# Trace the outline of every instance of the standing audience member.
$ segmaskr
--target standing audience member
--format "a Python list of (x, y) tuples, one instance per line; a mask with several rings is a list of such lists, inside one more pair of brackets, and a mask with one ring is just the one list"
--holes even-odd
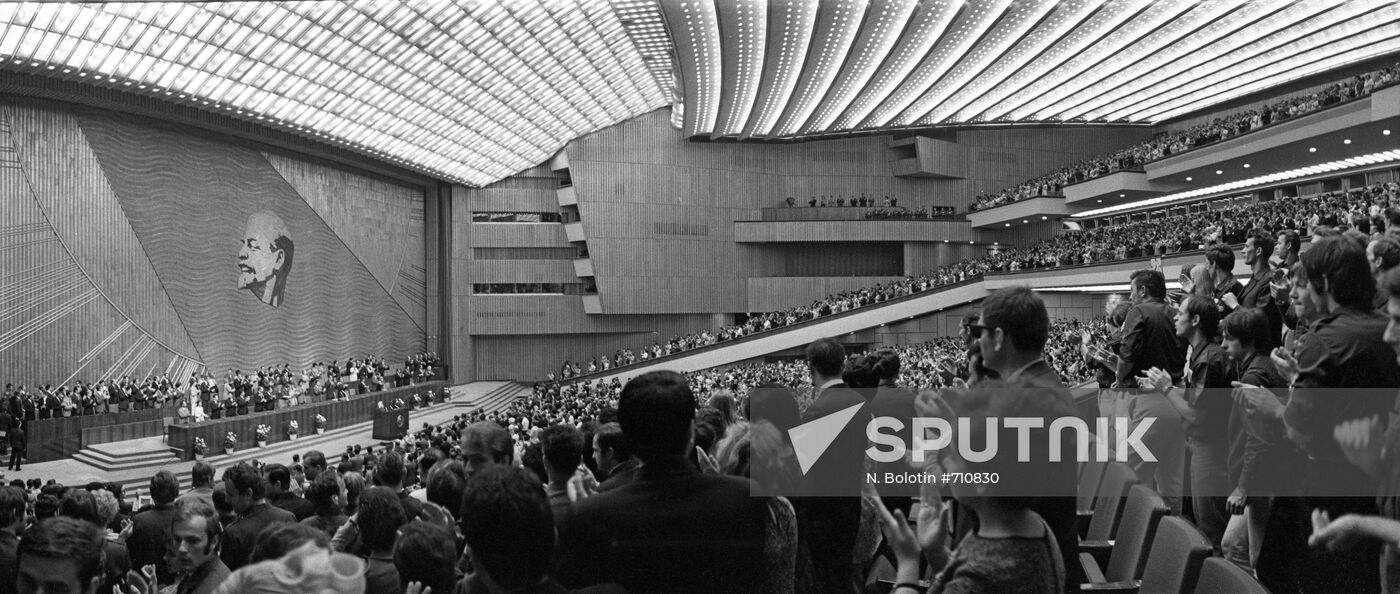
[(1162, 394), (1177, 408), (1185, 425), (1186, 442), (1190, 456), (1190, 480), (1192, 511), (1196, 525), (1214, 546), (1220, 546), (1229, 517), (1225, 507), (1225, 496), (1230, 490), (1228, 482), (1228, 443), (1227, 426), (1231, 404), (1226, 357), (1218, 342), (1220, 317), (1218, 307), (1206, 297), (1190, 294), (1181, 302), (1175, 323), (1177, 335), (1188, 342), (1188, 363), (1179, 387), (1173, 386), (1172, 374), (1160, 368), (1150, 369), (1144, 386)]
[(594, 436), (594, 454), (598, 472), (596, 479), (600, 482), (598, 492), (604, 492), (625, 484), (630, 481), (639, 464), (632, 455), (625, 436), (617, 422), (609, 422), (599, 426)]
[(312, 516), (301, 520), (301, 524), (324, 532), (329, 540), (349, 518), (343, 511), (342, 502), (345, 497), (345, 488), (343, 480), (336, 472), (321, 472), (311, 483), (306, 492), (308, 500), (312, 504), (314, 512)]
[(366, 563), (365, 578), (367, 591), (377, 594), (401, 594), (403, 590), (393, 556), (396, 533), (407, 520), (397, 494), (392, 488), (377, 486), (366, 490), (360, 497), (360, 511), (356, 521), (360, 526), (361, 539), (368, 554), (364, 556)]
[(26, 497), (22, 488), (11, 486), (0, 487), (0, 592), (15, 592), (18, 563), (19, 536), (24, 529), (26, 518)]
[(66, 490), (60, 499), (59, 512), (62, 516), (88, 522), (96, 526), (103, 537), (102, 553), (104, 570), (102, 583), (97, 590), (98, 594), (108, 594), (119, 591), (131, 566), (128, 550), (124, 544), (115, 540), (106, 538), (106, 525), (98, 509), (98, 505), (92, 492), (83, 489), (71, 488)]
[[(1334, 234), (1318, 239), (1300, 256), (1301, 269), (1295, 293), (1319, 315), (1305, 338), (1296, 343), (1293, 351), (1275, 349), (1272, 358), (1280, 373), (1294, 388), (1286, 406), (1266, 389), (1243, 386), (1240, 392), (1260, 414), (1284, 420), (1290, 440), (1309, 456), (1299, 481), (1306, 491), (1305, 505), (1335, 518), (1348, 514), (1376, 515), (1377, 480), (1349, 461), (1334, 436), (1335, 427), (1348, 421), (1390, 414), (1396, 387), (1400, 387), (1400, 366), (1391, 348), (1383, 341), (1388, 319), (1372, 307), (1376, 285), (1367, 262), (1364, 245), (1352, 239)], [(1366, 541), (1344, 550), (1311, 548), (1297, 570), (1305, 591), (1377, 592), (1380, 588), (1376, 565), (1380, 552), (1379, 542)]]
[(214, 501), (214, 482), (215, 468), (205, 461), (196, 461), (191, 470), (191, 489), (177, 498), (176, 505), (183, 505), (189, 502), (197, 502), (212, 508), (216, 507)]
[(168, 541), (171, 537), (175, 518), (175, 503), (179, 488), (178, 480), (172, 472), (162, 470), (151, 477), (150, 492), (153, 504), (150, 508), (135, 514), (131, 519), (130, 533), (126, 540), (132, 566), (139, 569), (147, 565), (155, 565), (159, 583), (166, 584), (172, 583), (174, 578), (165, 562)]
[(41, 594), (56, 593), (95, 594), (103, 582), (103, 537), (99, 528), (89, 522), (67, 517), (55, 517), (40, 521), (26, 531), (18, 547), (18, 574), (16, 591), (20, 594)]
[[(662, 370), (632, 378), (623, 389), (618, 406), (618, 419), (641, 466), (633, 483), (583, 499), (572, 506), (560, 532), (560, 579), (567, 586), (576, 587), (615, 582), (633, 592), (764, 592), (754, 578), (769, 574), (762, 562), (763, 530), (767, 507), (762, 497), (751, 497), (749, 480), (702, 473), (687, 459), (693, 447), (691, 429), (697, 403), (683, 375)], [(487, 515), (475, 511), (476, 481), (470, 481), (462, 509), (463, 532), (476, 557), (477, 549), (490, 546), (474, 531), (477, 518), (488, 520)], [(543, 492), (536, 482), (526, 490), (535, 496), (543, 517), (533, 525), (548, 526), (552, 521)], [(548, 533), (547, 529), (501, 527), (493, 534), (508, 534), (515, 530)], [(481, 480), (506, 480), (493, 473)], [(488, 562), (484, 565), (490, 568), (503, 566)]]
[[(528, 470), (507, 465), (495, 465), (470, 475), (462, 501), (462, 533), (477, 570), (463, 578), (457, 587), (459, 594), (490, 594), (563, 592), (564, 588), (551, 575), (551, 558), (556, 544), (556, 531), (548, 499)], [(655, 589), (625, 590), (637, 592), (657, 591), (676, 592), (727, 592), (744, 590), (710, 589), (685, 581), (696, 574), (716, 571), (720, 567), (695, 567), (669, 555), (674, 549), (684, 547), (690, 543), (678, 541), (655, 553), (667, 555), (667, 561), (675, 561), (673, 582), (657, 581)], [(650, 481), (643, 476), (637, 483), (611, 493), (599, 494), (583, 502), (605, 499), (615, 500)], [(601, 584), (573, 591), (604, 594), (624, 591), (613, 584)], [(614, 568), (590, 567), (579, 570), (598, 570), (625, 575), (644, 568), (620, 567)], [(719, 560), (718, 556), (712, 553), (691, 560), (695, 563)], [(686, 521), (673, 526), (687, 528), (691, 524)], [(614, 551), (595, 551), (607, 557)], [(566, 564), (572, 551), (565, 549)], [(569, 538), (565, 532), (560, 532), (561, 538)], [(734, 569), (746, 564), (740, 561)]]
[(224, 472), (223, 479), (225, 491), (234, 511), (238, 514), (238, 519), (229, 525), (223, 536), (220, 558), (229, 571), (235, 571), (248, 563), (254, 543), (258, 535), (269, 525), (280, 523), (296, 523), (295, 516), (290, 512), (272, 506), (266, 499), (266, 481), (260, 470), (247, 463), (240, 463)]
[(281, 464), (268, 464), (263, 469), (267, 484), (267, 492), (268, 502), (276, 507), (292, 513), (298, 522), (311, 516), (314, 512), (314, 506), (305, 499), (291, 492), (291, 472), (287, 467)]
[(582, 463), (583, 437), (579, 430), (569, 425), (552, 425), (544, 429), (540, 435), (547, 478), (546, 492), (549, 497), (551, 507), (554, 511), (556, 523), (561, 523), (571, 503), (568, 494), (568, 482)]
[(453, 592), (457, 581), (455, 565), (457, 548), (453, 535), (444, 528), (427, 522), (407, 522), (399, 532), (393, 548), (393, 561), (402, 586), (406, 588), (409, 583), (417, 582), (435, 592)]

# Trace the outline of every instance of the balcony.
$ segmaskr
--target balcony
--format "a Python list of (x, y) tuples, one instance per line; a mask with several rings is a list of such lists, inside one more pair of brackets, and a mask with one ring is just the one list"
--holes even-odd
[(1070, 210), (1064, 197), (1056, 196), (1040, 196), (987, 209), (970, 212), (967, 216), (972, 228), (981, 229), (1002, 228), (1008, 223), (1016, 224), (1023, 220), (1059, 219), (1070, 215)]

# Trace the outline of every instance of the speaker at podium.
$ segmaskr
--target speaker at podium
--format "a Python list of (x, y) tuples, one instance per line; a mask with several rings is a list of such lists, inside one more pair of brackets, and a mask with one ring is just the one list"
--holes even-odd
[(372, 439), (379, 440), (387, 440), (398, 439), (406, 436), (409, 428), (409, 410), (406, 406), (402, 408), (394, 408), (376, 409), (373, 419)]

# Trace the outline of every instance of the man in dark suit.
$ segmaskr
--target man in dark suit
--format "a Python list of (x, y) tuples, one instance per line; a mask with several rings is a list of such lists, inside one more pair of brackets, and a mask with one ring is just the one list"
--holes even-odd
[(165, 562), (167, 540), (171, 538), (176, 517), (174, 502), (179, 493), (179, 481), (172, 472), (161, 470), (150, 479), (150, 490), (153, 506), (132, 516), (130, 536), (126, 540), (132, 567), (141, 568), (149, 564), (155, 564), (159, 583), (169, 584), (175, 581)]
[[(865, 433), (870, 417), (869, 408), (864, 408), (848, 423), (827, 449), (812, 465), (805, 474), (803, 493), (812, 496), (791, 498), (798, 522), (799, 545), (809, 551), (815, 572), (815, 578), (823, 592), (853, 592), (856, 588), (853, 552), (860, 522), (861, 508), (860, 493), (863, 487), (866, 440)], [(822, 339), (808, 345), (805, 352), (815, 396), (802, 418), (804, 424), (865, 403), (866, 399), (845, 384), (841, 379), (845, 358), (844, 348), (834, 340)]]
[(1138, 388), (1137, 378), (1146, 376), (1146, 370), (1156, 367), (1169, 371), (1178, 378), (1185, 364), (1185, 354), (1177, 339), (1174, 321), (1176, 310), (1165, 302), (1167, 293), (1165, 279), (1161, 272), (1150, 270), (1139, 270), (1130, 276), (1132, 306), (1122, 327), (1122, 342), (1118, 353), (1120, 358), (1114, 387), (1126, 389)]
[(10, 449), (10, 455), (9, 470), (20, 471), (23, 460), (27, 455), (27, 436), (24, 430), (22, 422), (17, 420), (13, 422), (8, 434)]
[(1281, 336), (1283, 324), (1283, 311), (1276, 302), (1270, 284), (1273, 280), (1275, 272), (1269, 261), (1275, 249), (1275, 240), (1269, 233), (1255, 227), (1246, 238), (1244, 249), (1244, 259), (1246, 264), (1251, 266), (1252, 273), (1250, 281), (1236, 299), (1229, 296), (1223, 296), (1222, 299), (1229, 312), (1238, 307), (1259, 308), (1264, 312), (1268, 321), (1270, 333), (1268, 344), (1260, 345), (1260, 351), (1266, 353), (1276, 346), (1281, 346)]
[(687, 457), (693, 448), (692, 424), (697, 404), (685, 378), (674, 371), (656, 371), (634, 378), (623, 388), (618, 407), (619, 423), (641, 465), (632, 483), (576, 502), (565, 514), (560, 533), (560, 581), (571, 588), (614, 582), (633, 592), (770, 592), (764, 578), (773, 573), (763, 562), (764, 530), (768, 501), (763, 497), (750, 497), (751, 482), (743, 478), (701, 473)]
[[(873, 370), (878, 380), (878, 387), (869, 407), (872, 416), (878, 418), (882, 417), (898, 419), (905, 428), (897, 433), (902, 443), (912, 443), (912, 419), (916, 415), (915, 404), (915, 394), (907, 388), (897, 385), (901, 364), (898, 354), (892, 349), (885, 348), (872, 355), (874, 359)], [(902, 510), (908, 516), (912, 502), (912, 494), (894, 496), (883, 493), (882, 502), (892, 511), (896, 509)], [(892, 463), (878, 465), (875, 470), (882, 476), (884, 472), (902, 473), (908, 467), (901, 461)], [(911, 485), (911, 489), (917, 489), (918, 485)]]
[[(1049, 317), (1043, 300), (1026, 286), (1014, 286), (995, 291), (983, 300), (982, 324), (972, 327), (982, 350), (984, 364), (998, 373), (1013, 388), (1039, 389), (1054, 396), (1050, 401), (1034, 400), (1041, 408), (1036, 411), (1048, 428), (1056, 418), (1076, 416), (1072, 394), (1063, 384), (1058, 374), (1044, 359), (1044, 348), (1049, 336)], [(1083, 580), (1082, 570), (1077, 562), (1078, 538), (1076, 523), (1077, 460), (1067, 457), (1066, 461), (1057, 464), (1042, 478), (1045, 491), (1031, 509), (1041, 516), (1053, 531), (1065, 562), (1067, 591), (1077, 591)], [(1064, 431), (1061, 451), (1073, 451), (1074, 436)]]
[(291, 472), (284, 464), (270, 464), (263, 468), (267, 481), (267, 490), (268, 502), (274, 506), (292, 513), (296, 518), (298, 522), (315, 514), (315, 506), (305, 499), (290, 492)]
[(272, 506), (266, 499), (266, 481), (261, 471), (246, 463), (241, 463), (226, 470), (223, 476), (224, 488), (230, 502), (239, 518), (228, 526), (224, 533), (220, 558), (230, 571), (235, 571), (248, 563), (256, 537), (269, 525), (277, 523), (297, 523), (293, 513)]

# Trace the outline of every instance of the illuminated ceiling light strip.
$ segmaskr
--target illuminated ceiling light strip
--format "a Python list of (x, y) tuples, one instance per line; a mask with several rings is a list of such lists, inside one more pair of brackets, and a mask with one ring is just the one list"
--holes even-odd
[(987, 31), (1013, 0), (991, 0), (985, 3), (978, 2), (964, 7), (960, 15), (930, 54), (926, 56), (910, 78), (905, 79), (890, 98), (885, 101), (862, 122), (861, 128), (881, 127), (886, 125), (934, 85), (960, 60)]
[(868, 16), (853, 47), (858, 48), (855, 62), (848, 60), (837, 76), (834, 93), (829, 90), (816, 109), (816, 116), (803, 127), (802, 133), (806, 134), (828, 130), (835, 119), (846, 110), (856, 96), (867, 84), (880, 66), (888, 57), (890, 51), (906, 27), (917, 4), (916, 0), (873, 0), (868, 10)]
[(724, 44), (724, 87), (726, 91), (721, 102), (719, 124), (716, 131), (717, 135), (737, 135), (744, 129), (758, 95), (766, 52), (768, 5), (765, 0), (742, 0), (725, 6), (720, 18), (722, 27), (734, 31), (728, 37), (730, 43)]
[[(1131, 79), (1127, 71), (1131, 63), (1135, 73), (1138, 69), (1136, 62), (1152, 56), (1163, 47), (1170, 45), (1196, 28), (1217, 18), (1232, 8), (1229, 2), (1192, 3), (1186, 0), (1154, 3), (1142, 14), (1057, 69), (1057, 79), (1028, 89), (1017, 97), (1019, 104), (1013, 101), (989, 110), (987, 116), (1015, 121), (1044, 120), (1053, 116), (1061, 102), (1077, 97), (1098, 95), (1104, 91), (1093, 87), (1099, 80), (1122, 77), (1113, 84), (1120, 85)], [(1106, 77), (1095, 73), (1110, 73)]]
[[(1014, 2), (991, 34), (981, 40), (958, 62), (957, 66), (894, 120), (900, 125), (941, 123), (943, 118), (930, 120), (927, 116), (961, 89), (974, 86), (982, 90), (994, 83), (995, 76), (986, 76), (988, 69), (995, 69), (999, 58), (1012, 59), (1006, 54), (1017, 46), (1034, 46), (1038, 41), (1027, 38), (1034, 35), (1035, 25), (1051, 13), (1064, 19), (1047, 25), (1050, 29), (1062, 28), (1066, 21), (1072, 26), (1082, 18), (1083, 3), (1067, 3), (1065, 10), (1055, 10), (1057, 3), (1051, 0)], [(1059, 38), (1054, 34), (1051, 39)]]
[[(1278, 16), (1280, 8), (1287, 13), (1286, 3), (1271, 5), (1266, 1), (1245, 5), (1210, 22), (1201, 23), (1197, 26), (1184, 26), (1179, 29), (1181, 34), (1168, 44), (1151, 47), (1152, 54), (1143, 59), (1123, 59), (1123, 66), (1133, 72), (1134, 76), (1125, 76), (1119, 72), (1120, 84), (1108, 85), (1097, 83), (1091, 87), (1092, 91), (1068, 98), (1053, 107), (1053, 118), (1072, 121), (1103, 121), (1103, 117), (1091, 114), (1109, 105), (1121, 105), (1122, 98), (1158, 81), (1169, 79), (1192, 70), (1183, 64), (1194, 61), (1202, 53), (1200, 49), (1208, 47), (1261, 20)], [(1175, 22), (1167, 26), (1169, 31), (1176, 26)]]
[[(1322, 73), (1347, 63), (1362, 61), (1394, 51), (1400, 32), (1400, 21), (1392, 21), (1379, 27), (1335, 40), (1312, 39), (1313, 43), (1299, 42), (1280, 47), (1229, 68), (1218, 75), (1192, 82), (1178, 97), (1174, 94), (1140, 110), (1141, 117), (1159, 120), (1172, 113), (1182, 113), (1187, 109), (1194, 109), (1248, 94), (1243, 89), (1261, 89), (1304, 77)], [(1400, 20), (1400, 9), (1391, 14), (1396, 19)]]
[(663, 4), (663, 8), (676, 40), (678, 54), (683, 66), (682, 71), (686, 79), (685, 132), (687, 136), (711, 134), (715, 128), (720, 102), (719, 96), (723, 89), (723, 58), (716, 9), (711, 0), (682, 0)]
[(828, 93), (847, 56), (864, 20), (870, 0), (838, 0), (834, 3), (824, 5), (826, 10), (820, 14), (816, 34), (820, 36), (814, 41), (821, 49), (815, 63), (807, 63), (798, 86), (796, 103), (789, 105), (777, 127), (776, 136), (785, 136), (793, 134), (811, 117), (820, 99)]
[(834, 127), (843, 130), (854, 128), (909, 75), (942, 35), (958, 11), (958, 1), (921, 3), (913, 19), (916, 24), (906, 33), (899, 45), (885, 59), (886, 65), (881, 68), (872, 85), (860, 94), (856, 101), (840, 118)]
[(1159, 112), (1150, 116), (1158, 120), (1167, 119), (1224, 101), (1283, 84), (1289, 81), (1330, 71), (1339, 67), (1400, 51), (1400, 40), (1396, 37), (1399, 33), (1377, 35), (1373, 44), (1348, 50), (1341, 53), (1333, 53), (1326, 47), (1308, 54), (1314, 58), (1323, 58), (1304, 65), (1303, 56), (1291, 61), (1290, 70), (1282, 70), (1270, 76), (1244, 81), (1237, 87), (1232, 87), (1214, 96), (1199, 96), (1194, 103), (1171, 102), (1168, 111)]
[(1230, 192), (1306, 176), (1343, 170), (1362, 164), (1379, 164), (1400, 161), (1400, 150), (1390, 150), (1347, 159), (1339, 160), (1207, 187), (1189, 191), (1176, 193), (1150, 199), (1077, 213), (1071, 216), (1077, 218), (1086, 218), (1152, 206), (1171, 203), (1212, 194)]
[(1085, 23), (1067, 28), (1052, 36), (1046, 36), (1047, 47), (1038, 53), (1029, 51), (1019, 55), (1036, 55), (1029, 63), (1016, 63), (1011, 65), (1012, 76), (997, 81), (995, 86), (978, 94), (971, 94), (967, 97), (954, 96), (952, 103), (962, 105), (955, 110), (937, 110), (931, 118), (946, 119), (953, 121), (990, 121), (1004, 113), (1004, 108), (994, 115), (986, 113), (1013, 96), (1039, 96), (1057, 80), (1062, 80), (1065, 64), (1073, 57), (1081, 54), (1112, 32), (1131, 23), (1130, 19), (1141, 11), (1144, 5), (1150, 5), (1151, 0), (1141, 0), (1136, 2), (1109, 2), (1099, 7)]
[(820, 3), (801, 0), (785, 0), (778, 6), (770, 6), (769, 17), (770, 23), (782, 23), (782, 33), (776, 42), (770, 38), (767, 51), (770, 55), (777, 54), (777, 62), (771, 60), (765, 65), (764, 78), (766, 90), (762, 87), (756, 105), (759, 115), (745, 131), (746, 136), (768, 136), (787, 107), (804, 68)]
[[(1084, 114), (1083, 118), (1114, 120), (1125, 119), (1140, 120), (1139, 114), (1152, 108), (1147, 101), (1180, 96), (1199, 96), (1202, 88), (1261, 75), (1256, 69), (1272, 69), (1271, 62), (1283, 55), (1305, 52), (1323, 42), (1332, 35), (1320, 34), (1324, 31), (1337, 33), (1336, 27), (1346, 30), (1359, 24), (1353, 19), (1360, 10), (1353, 3), (1314, 17), (1300, 5), (1294, 5), (1258, 21), (1243, 29), (1228, 32), (1228, 35), (1209, 40), (1203, 36), (1182, 41), (1181, 48), (1185, 53), (1170, 71), (1155, 72), (1134, 82), (1139, 86), (1117, 97), (1117, 108), (1098, 109)], [(1194, 75), (1185, 83), (1181, 82), (1186, 71)]]

